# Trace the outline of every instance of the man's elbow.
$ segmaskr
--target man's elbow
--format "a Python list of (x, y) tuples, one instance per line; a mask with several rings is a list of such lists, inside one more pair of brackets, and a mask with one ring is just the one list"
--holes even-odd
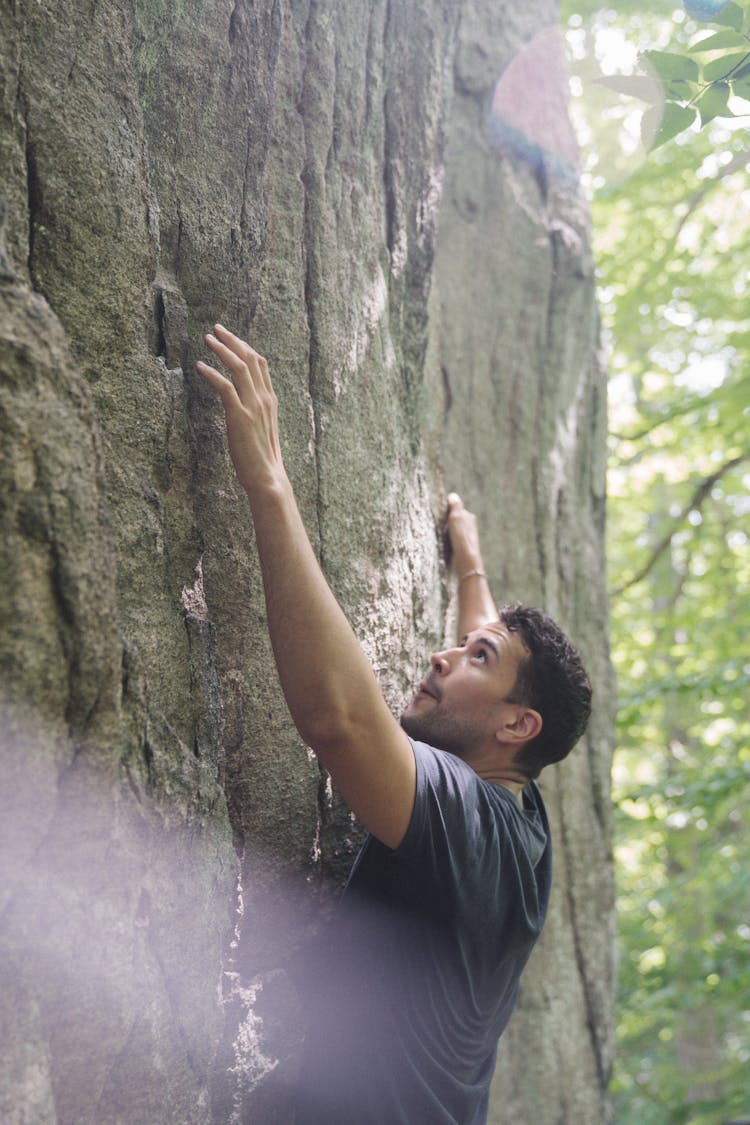
[(328, 708), (326, 711), (310, 715), (296, 722), (298, 732), (304, 743), (324, 765), (341, 753), (343, 747), (350, 743), (353, 736), (348, 721)]
[(326, 767), (330, 768), (344, 757), (370, 743), (374, 738), (379, 742), (387, 739), (396, 723), (373, 678), (372, 691), (369, 683), (356, 691), (331, 691), (292, 716), (299, 733), (305, 743)]

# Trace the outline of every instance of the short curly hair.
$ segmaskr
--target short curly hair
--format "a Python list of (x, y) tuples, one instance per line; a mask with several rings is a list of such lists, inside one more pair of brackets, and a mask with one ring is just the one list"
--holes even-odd
[(542, 728), (539, 734), (520, 749), (515, 761), (529, 777), (536, 778), (544, 767), (565, 758), (585, 731), (591, 712), (592, 687), (578, 652), (556, 622), (541, 610), (518, 603), (502, 607), (500, 618), (508, 630), (518, 636), (529, 654), (519, 666), (514, 686), (506, 700), (536, 709), (542, 717)]

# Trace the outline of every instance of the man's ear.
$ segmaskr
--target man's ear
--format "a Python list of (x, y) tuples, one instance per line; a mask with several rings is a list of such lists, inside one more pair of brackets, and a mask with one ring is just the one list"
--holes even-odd
[(528, 742), (539, 734), (542, 728), (542, 717), (536, 710), (518, 705), (513, 705), (513, 710), (504, 719), (501, 727), (496, 731), (495, 736), (498, 742), (505, 743), (521, 743)]

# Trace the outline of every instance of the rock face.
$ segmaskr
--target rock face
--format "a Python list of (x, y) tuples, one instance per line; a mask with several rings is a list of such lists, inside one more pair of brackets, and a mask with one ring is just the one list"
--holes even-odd
[(0, 192), (5, 243), (0, 242), (1, 770), (0, 1120), (14, 1124), (293, 1122), (285, 1090), (298, 1050), (293, 966), (351, 860), (360, 833), (295, 734), (276, 683), (248, 509), (231, 476), (219, 406), (193, 373), (203, 331), (220, 318), (267, 354), (279, 396), (285, 457), (316, 550), (396, 709), (450, 623), (451, 607), (441, 542), (446, 491), (456, 487), (478, 514), (497, 599), (543, 603), (580, 643), (595, 681), (598, 709), (583, 747), (542, 778), (557, 840), (555, 893), (548, 928), (525, 978), (519, 1009), (501, 1045), (491, 1121), (601, 1125), (607, 1118), (612, 976), (612, 888), (607, 780), (612, 712), (603, 569), (604, 400), (585, 209), (578, 195), (552, 6), (475, 0), (272, 0), (17, 2), (0, 8)]

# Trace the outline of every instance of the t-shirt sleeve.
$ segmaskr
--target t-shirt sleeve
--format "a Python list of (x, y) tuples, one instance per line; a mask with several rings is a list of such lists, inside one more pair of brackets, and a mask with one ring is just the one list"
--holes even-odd
[(508, 915), (520, 914), (524, 927), (539, 910), (533, 858), (520, 821), (524, 814), (514, 809), (514, 798), (479, 778), (473, 770), (460, 759), (419, 742), (412, 742), (416, 763), (416, 791), (414, 808), (406, 836), (395, 853), (412, 872), (414, 893), (426, 909), (451, 918), (481, 908), (491, 929), (509, 923)]
[(420, 742), (411, 740), (416, 764), (416, 780), (415, 801), (411, 819), (404, 839), (399, 849), (405, 856), (414, 848), (420, 849), (425, 841), (425, 832), (431, 839), (434, 834), (441, 835), (448, 822), (455, 823), (456, 829), (465, 831), (473, 839), (482, 826), (483, 813), (492, 816), (490, 805), (484, 793), (486, 783), (481, 780), (472, 768), (460, 759)]
[(412, 741), (417, 771), (414, 809), (406, 834), (397, 852), (404, 861), (418, 863), (421, 876), (427, 882), (431, 877), (444, 887), (447, 878), (460, 879), (468, 876), (469, 858), (473, 869), (480, 865), (487, 851), (497, 854), (498, 834), (498, 812), (484, 792), (484, 784), (472, 769), (459, 759), (419, 742)]

